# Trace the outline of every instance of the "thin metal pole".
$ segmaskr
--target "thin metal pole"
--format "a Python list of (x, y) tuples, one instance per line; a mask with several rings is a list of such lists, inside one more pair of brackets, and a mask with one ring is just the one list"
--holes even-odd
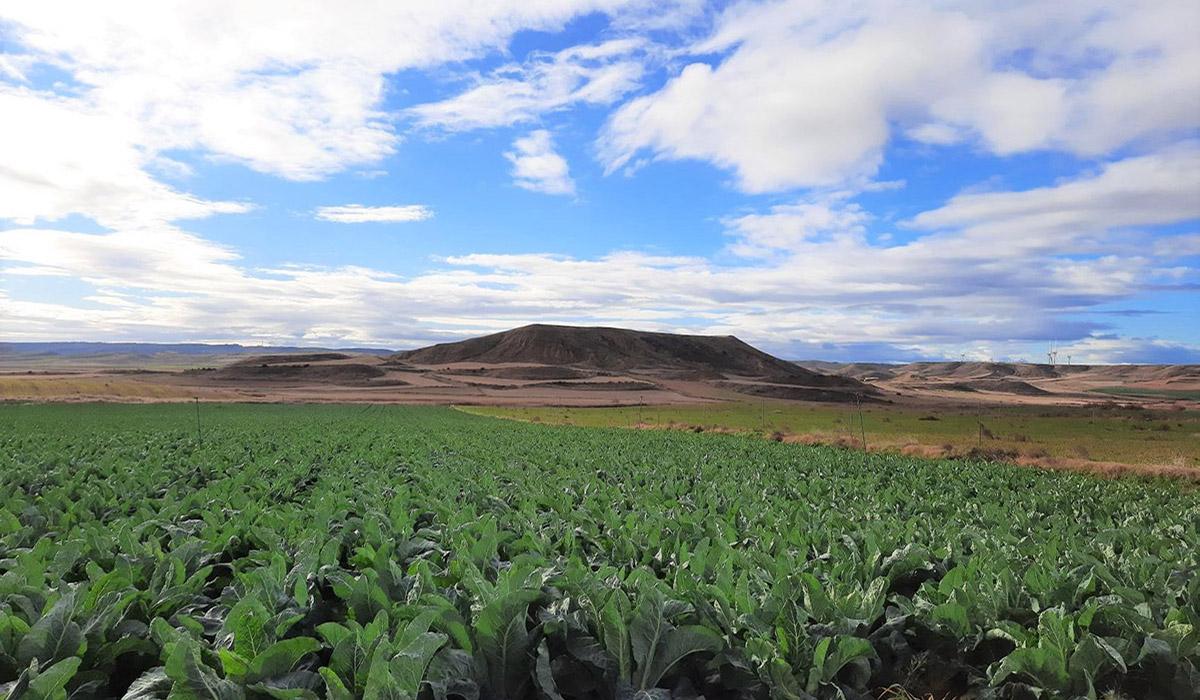
[(856, 401), (856, 405), (858, 412), (863, 450), (867, 451), (867, 443), (865, 435), (865, 421), (861, 407), (861, 394), (857, 393), (855, 395)]
[(197, 433), (199, 445), (202, 447), (203, 443), (200, 416), (200, 407), (198, 397), (194, 397), (195, 404)]

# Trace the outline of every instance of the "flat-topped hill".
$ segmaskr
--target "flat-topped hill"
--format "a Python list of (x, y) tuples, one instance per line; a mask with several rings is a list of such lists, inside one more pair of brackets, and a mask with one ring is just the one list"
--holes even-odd
[(641, 371), (698, 375), (713, 378), (729, 376), (760, 377), (798, 385), (842, 387), (860, 386), (856, 380), (814, 372), (761, 351), (733, 336), (710, 336), (663, 333), (604, 327), (580, 327), (534, 324), (495, 334), (398, 353), (394, 358), (409, 363), (423, 365), (445, 365), (459, 363), (504, 364), (529, 364), (574, 367), (606, 372)]

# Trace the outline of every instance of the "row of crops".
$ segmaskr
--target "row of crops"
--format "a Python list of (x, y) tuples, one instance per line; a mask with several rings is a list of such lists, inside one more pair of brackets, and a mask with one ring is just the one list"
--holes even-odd
[(602, 698), (865, 698), (917, 696), (999, 698), (1196, 698), (1200, 675), (1200, 494), (1177, 484), (1093, 478), (980, 463), (924, 461), (723, 436), (537, 426), (414, 407), (247, 406), (108, 406), (0, 406), (0, 698), (350, 698), (495, 700)]

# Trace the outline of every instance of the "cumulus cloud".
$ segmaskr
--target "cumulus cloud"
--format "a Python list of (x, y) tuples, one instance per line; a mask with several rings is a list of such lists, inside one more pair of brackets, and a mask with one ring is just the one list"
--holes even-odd
[[(191, 152), (292, 180), (315, 180), (354, 166), (373, 164), (396, 149), (395, 117), (382, 111), (389, 73), (471, 59), (503, 48), (518, 30), (555, 30), (577, 15), (639, 7), (643, 0), (536, 0), (518, 3), (482, 4), (461, 0), (431, 3), (349, 4), (333, 2), (306, 3), (303, 7), (280, 1), (245, 4), (228, 0), (199, 4), (180, 1), (134, 3), (117, 8), (54, 1), (7, 4), (0, 11), (7, 43), (0, 72), (0, 112), (6, 116), (0, 139), (0, 216), (22, 222), (58, 219), (76, 212), (108, 226), (128, 225), (131, 217), (157, 222), (246, 210), (244, 203), (208, 202), (168, 186), (153, 174), (167, 151)], [(606, 49), (598, 47), (562, 57), (589, 76), (574, 100), (608, 99), (627, 82), (616, 68), (591, 75), (592, 65)], [(28, 82), (37, 68), (48, 68), (63, 76), (50, 90)]]
[(1111, 334), (1096, 334), (1057, 348), (1062, 362), (1070, 354), (1072, 364), (1113, 364), (1136, 363), (1159, 364), (1200, 364), (1200, 347), (1158, 338), (1145, 338), (1141, 337), (1127, 338), (1118, 337)]
[(540, 53), (533, 56), (523, 65), (506, 65), (476, 79), (474, 85), (462, 93), (444, 101), (419, 105), (408, 110), (420, 126), (441, 128), (450, 131), (506, 126), (535, 120), (542, 114), (577, 104), (603, 105), (612, 103), (636, 88), (644, 72), (643, 59), (644, 40), (633, 38), (611, 40), (600, 44), (575, 46), (552, 54)]
[(662, 160), (700, 159), (735, 172), (740, 189), (757, 192), (830, 185), (877, 172), (894, 128), (926, 143), (947, 144), (971, 139), (996, 155), (1051, 148), (1084, 155), (1101, 155), (1125, 145), (1154, 141), (1200, 126), (1200, 44), (1193, 39), (1200, 30), (1200, 6), (1187, 3), (1056, 3), (1054, 22), (1042, 21), (1044, 5), (949, 3), (928, 7), (873, 1), (836, 3), (819, 0), (783, 0), (766, 3), (738, 3), (723, 14), (710, 37), (690, 48), (693, 58), (661, 90), (629, 101), (611, 116), (597, 145), (608, 172), (620, 169), (643, 153)]
[(434, 212), (430, 207), (423, 205), (367, 206), (356, 204), (319, 207), (314, 214), (317, 219), (340, 223), (391, 223), (423, 221), (434, 217)]
[(516, 139), (513, 144), (513, 150), (506, 153), (505, 157), (512, 163), (512, 175), (517, 186), (532, 191), (555, 195), (573, 195), (575, 191), (575, 184), (569, 173), (567, 161), (555, 151), (552, 136), (548, 130), (536, 130), (525, 136)]
[(767, 213), (754, 213), (728, 218), (724, 222), (728, 230), (737, 240), (730, 250), (738, 255), (750, 257), (767, 255), (776, 250), (790, 250), (826, 236), (861, 237), (865, 232), (865, 224), (872, 218), (858, 203), (847, 201), (852, 193), (843, 191), (811, 195), (791, 203), (772, 206)]
[(453, 0), (448, 2), (363, 5), (328, 2), (297, 7), (287, 2), (150, 3), (123, 11), (61, 2), (27, 3), (4, 8), (18, 40), (32, 52), (67, 69), (96, 102), (141, 122), (140, 126), (164, 146), (201, 148), (260, 170), (296, 179), (308, 179), (355, 164), (374, 161), (392, 150), (395, 136), (379, 108), (387, 73), (471, 58), (502, 47), (519, 29), (552, 30), (581, 13), (615, 10), (631, 3), (621, 0), (564, 1), (552, 0), (487, 5)]
[(179, 191), (155, 179), (147, 171), (150, 159), (122, 120), (108, 116), (87, 101), (68, 97), (62, 98), (26, 88), (0, 85), (0, 114), (4, 114), (5, 126), (0, 131), (0, 217), (26, 226), (39, 221), (55, 221), (75, 213), (87, 216), (105, 226), (124, 226), (203, 217), (221, 213), (242, 213), (251, 207), (245, 202), (210, 201)]
[(1021, 191), (959, 194), (941, 207), (916, 216), (911, 223), (918, 228), (933, 229), (953, 227), (967, 230), (975, 236), (992, 238), (1001, 246), (1020, 240), (1031, 244), (1055, 246), (1090, 233), (1130, 227), (1146, 227), (1200, 218), (1200, 144), (1185, 143), (1158, 153), (1125, 159), (1106, 164), (1095, 174), (1048, 186)]

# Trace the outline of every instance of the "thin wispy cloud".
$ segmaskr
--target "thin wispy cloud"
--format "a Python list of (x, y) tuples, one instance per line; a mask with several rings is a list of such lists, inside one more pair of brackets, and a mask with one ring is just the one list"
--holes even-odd
[(316, 219), (339, 223), (400, 223), (424, 221), (434, 217), (434, 211), (429, 207), (424, 205), (368, 206), (356, 204), (320, 207), (313, 212)]
[(408, 111), (420, 125), (454, 131), (506, 126), (533, 121), (542, 114), (581, 104), (599, 105), (610, 104), (637, 88), (645, 70), (643, 62), (645, 42), (639, 39), (625, 38), (594, 45), (575, 46), (552, 54), (539, 54), (523, 65), (508, 65), (495, 69), (488, 76), (475, 78), (473, 86), (447, 100), (415, 106)]

